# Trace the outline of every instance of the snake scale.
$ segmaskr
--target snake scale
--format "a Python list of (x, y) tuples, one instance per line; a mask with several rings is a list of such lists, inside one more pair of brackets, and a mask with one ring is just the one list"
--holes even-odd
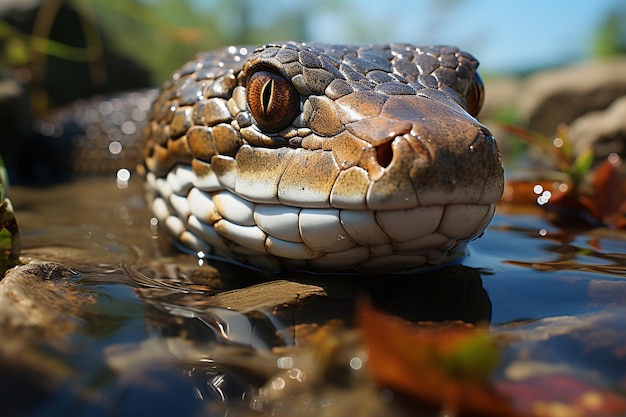
[(210, 53), (200, 53), (171, 76), (154, 102), (144, 132), (143, 171), (152, 211), (160, 224), (176, 241), (200, 256), (213, 256), (265, 270), (295, 270), (345, 272), (410, 271), (445, 263), (463, 254), (465, 244), (481, 235), (491, 220), (503, 189), (503, 169), (496, 143), (489, 130), (475, 119), (482, 103), (483, 85), (476, 71), (478, 63), (473, 56), (454, 47), (399, 44), (361, 46), (289, 42), (268, 44), (258, 48), (230, 47)]

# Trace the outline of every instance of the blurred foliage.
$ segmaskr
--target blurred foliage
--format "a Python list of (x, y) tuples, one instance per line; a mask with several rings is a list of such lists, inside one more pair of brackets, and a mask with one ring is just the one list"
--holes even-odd
[(618, 6), (610, 13), (606, 17), (597, 31), (594, 37), (593, 48), (593, 54), (597, 57), (607, 57), (626, 53), (626, 5), (623, 3)]
[[(275, 18), (260, 22), (252, 19), (252, 0), (219, 0), (201, 3), (196, 0), (42, 0), (31, 29), (19, 28), (11, 24), (11, 19), (0, 20), (0, 70), (4, 72), (26, 70), (28, 80), (39, 81), (47, 69), (47, 62), (52, 57), (74, 62), (86, 62), (95, 67), (102, 67), (103, 47), (106, 38), (117, 49), (149, 68), (154, 84), (159, 84), (197, 52), (234, 44), (257, 44), (273, 40), (304, 39), (306, 30), (304, 18), (306, 7), (294, 7), (280, 11)], [(54, 32), (60, 30), (56, 21), (59, 11), (65, 6), (70, 6), (77, 14), (78, 35), (64, 42), (55, 39)]]
[(535, 172), (531, 179), (511, 179), (507, 181), (501, 204), (517, 206), (536, 204), (544, 207), (554, 213), (559, 220), (576, 221), (587, 226), (595, 227), (604, 226), (615, 229), (626, 229), (626, 178), (620, 169), (623, 160), (616, 154), (611, 154), (594, 165), (594, 150), (591, 146), (576, 155), (566, 125), (560, 125), (554, 136), (546, 136), (513, 125), (501, 125), (504, 130), (520, 139), (527, 144), (537, 149), (551, 161), (551, 168), (545, 172)]
[[(9, 57), (10, 64), (24, 64), (35, 51), (72, 60), (96, 60), (99, 49), (103, 43), (102, 38), (110, 39), (115, 46), (150, 69), (155, 83), (159, 84), (197, 52), (230, 45), (258, 45), (270, 41), (293, 40), (309, 40), (311, 24), (327, 26), (340, 25), (349, 36), (343, 42), (364, 42), (388, 38), (393, 35), (395, 28), (390, 25), (375, 25), (362, 14), (354, 12), (354, 2), (343, 0), (302, 1), (297, 3), (277, 2), (270, 5), (248, 0), (42, 0), (41, 13), (49, 28), (54, 24), (55, 12), (63, 4), (72, 6), (78, 13), (86, 45), (65, 45), (45, 37), (45, 30), (31, 34), (18, 33), (0, 21), (0, 44), (4, 58)], [(461, 4), (465, 0), (446, 0), (433, 3), (432, 17), (422, 24), (428, 26), (429, 32), (435, 33), (445, 30), (438, 23), (441, 15), (449, 13), (450, 9)], [(388, 17), (378, 16), (381, 21), (393, 20), (396, 11), (390, 8)]]
[(74, 0), (84, 8), (91, 8), (116, 46), (150, 68), (157, 83), (165, 79), (183, 63), (190, 59), (196, 52), (210, 50), (232, 44), (242, 45), (257, 44), (273, 40), (303, 39), (305, 28), (303, 21), (304, 8), (296, 8), (293, 12), (285, 11), (279, 18), (260, 27), (251, 20), (251, 0), (221, 0), (196, 4), (191, 0)]

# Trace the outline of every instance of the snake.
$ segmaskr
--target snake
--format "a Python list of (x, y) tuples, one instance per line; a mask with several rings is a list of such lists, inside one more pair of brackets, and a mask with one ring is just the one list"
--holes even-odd
[(151, 211), (160, 226), (179, 246), (199, 256), (226, 260), (265, 271), (295, 270), (345, 273), (414, 272), (452, 262), (465, 254), (467, 243), (481, 236), (493, 217), (504, 186), (502, 162), (495, 139), (488, 128), (477, 120), (484, 96), (484, 85), (477, 71), (478, 61), (471, 54), (452, 46), (399, 44), (340, 45), (289, 41), (253, 47), (231, 47), (197, 54), (166, 81), (152, 104), (144, 130), (143, 161), (140, 166)]

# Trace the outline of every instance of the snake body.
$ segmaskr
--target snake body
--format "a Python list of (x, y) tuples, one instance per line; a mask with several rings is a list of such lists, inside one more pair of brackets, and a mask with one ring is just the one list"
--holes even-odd
[(200, 53), (178, 71), (165, 84), (154, 103), (144, 133), (144, 169), (151, 208), (158, 221), (179, 243), (203, 256), (216, 256), (265, 270), (295, 269), (348, 272), (409, 271), (447, 262), (461, 254), (465, 243), (481, 235), (493, 216), (503, 189), (503, 171), (497, 146), (489, 130), (475, 119), (482, 101), (482, 83), (476, 71), (476, 58), (454, 47), (398, 44), (353, 46), (288, 42), (265, 45), (255, 49), (232, 47), (210, 53)]

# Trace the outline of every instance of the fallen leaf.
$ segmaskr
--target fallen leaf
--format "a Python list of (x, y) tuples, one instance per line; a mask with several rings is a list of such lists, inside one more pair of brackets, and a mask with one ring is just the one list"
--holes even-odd
[(616, 227), (622, 227), (626, 226), (625, 212), (626, 194), (626, 182), (619, 170), (622, 160), (616, 155), (612, 155), (601, 164), (597, 168), (594, 173), (592, 184), (593, 184), (594, 196), (591, 207), (592, 214), (598, 219), (602, 219), (605, 224)]
[(460, 322), (430, 325), (417, 325), (375, 310), (369, 303), (364, 301), (359, 304), (357, 314), (359, 327), (364, 345), (368, 351), (368, 363), (375, 379), (380, 385), (405, 393), (422, 402), (452, 410), (457, 415), (469, 414), (504, 417), (521, 415), (512, 408), (508, 399), (496, 391), (489, 383), (489, 377), (498, 359), (499, 350), (487, 331)]

